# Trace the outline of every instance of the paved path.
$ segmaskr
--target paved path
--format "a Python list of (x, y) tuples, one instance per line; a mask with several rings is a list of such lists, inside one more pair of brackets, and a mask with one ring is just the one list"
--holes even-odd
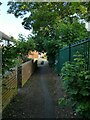
[[(24, 86), (23, 88), (18, 91), (18, 95), (15, 97), (7, 108), (3, 113), (3, 118), (57, 118), (59, 117), (64, 118), (68, 118), (74, 116), (70, 114), (72, 114), (72, 110), (70, 108), (65, 109), (65, 110), (57, 106), (57, 100), (56, 101), (55, 102), (54, 96), (56, 99), (63, 96), (63, 92), (61, 88), (59, 89), (60, 88), (55, 88), (55, 83), (56, 85), (61, 87), (61, 85), (59, 85), (59, 83), (56, 84), (57, 78), (53, 73), (51, 69), (49, 68), (47, 60), (46, 62), (45, 60), (44, 65), (39, 65), (37, 70), (28, 81)], [(59, 114), (59, 116), (56, 115)], [(57, 111), (56, 109), (57, 107)], [(59, 110), (60, 108), (60, 112)], [(58, 97), (57, 96), (58, 94)]]
[(55, 107), (54, 102), (52, 98), (50, 93), (50, 89), (48, 83), (50, 79), (51, 82), (52, 78), (51, 80), (52, 77), (50, 72), (51, 72), (48, 66), (47, 62), (46, 61), (43, 67), (41, 65), (40, 68), (40, 72), (39, 70), (40, 77), (39, 81), (40, 80), (39, 84), (40, 82), (40, 85), (43, 97), (44, 101), (43, 108), (44, 106), (44, 117), (47, 118), (54, 118), (55, 116)]
[(52, 77), (50, 72), (49, 70), (51, 69), (49, 69), (47, 61), (46, 62), (45, 60), (44, 65), (39, 65), (37, 71), (35, 73), (25, 85), (22, 89), (20, 89), (18, 94), (12, 102), (7, 110), (3, 113), (3, 117), (7, 116), (5, 117), (9, 118), (9, 117), (13, 118), (53, 118), (57, 117), (55, 115), (55, 107), (54, 102), (50, 94), (49, 86), (48, 85), (48, 81), (53, 79), (51, 79)]

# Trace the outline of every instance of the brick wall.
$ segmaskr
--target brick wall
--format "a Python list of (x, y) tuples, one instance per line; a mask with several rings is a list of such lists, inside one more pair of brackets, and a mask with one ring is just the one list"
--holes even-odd
[(38, 59), (38, 52), (36, 51), (29, 51), (28, 56), (28, 58), (37, 59)]

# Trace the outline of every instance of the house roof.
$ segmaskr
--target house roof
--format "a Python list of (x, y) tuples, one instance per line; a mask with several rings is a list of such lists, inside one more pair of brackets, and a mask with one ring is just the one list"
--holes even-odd
[(7, 35), (4, 33), (0, 31), (0, 39), (5, 40), (11, 41), (11, 38)]

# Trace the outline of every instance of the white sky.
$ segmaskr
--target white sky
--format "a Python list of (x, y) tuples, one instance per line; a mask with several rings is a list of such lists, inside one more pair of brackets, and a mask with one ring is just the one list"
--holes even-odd
[(12, 14), (8, 14), (7, 11), (8, 9), (7, 2), (4, 2), (5, 1), (9, 1), (7, 0), (3, 0), (3, 1), (3, 3), (2, 0), (1, 0), (0, 0), (2, 3), (2, 4), (0, 7), (0, 31), (1, 31), (10, 36), (12, 36), (17, 39), (18, 39), (18, 34), (20, 33), (26, 36), (28, 36), (31, 32), (28, 30), (24, 29), (24, 28), (21, 23), (22, 21), (22, 19), (20, 18), (14, 18), (16, 17)]

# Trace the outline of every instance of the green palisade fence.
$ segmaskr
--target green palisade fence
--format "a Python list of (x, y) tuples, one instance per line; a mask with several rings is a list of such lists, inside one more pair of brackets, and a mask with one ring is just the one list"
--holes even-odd
[(75, 44), (70, 44), (70, 45), (59, 50), (56, 56), (56, 69), (59, 74), (61, 70), (61, 68), (62, 68), (64, 63), (68, 61), (73, 61), (74, 57), (73, 59), (73, 54), (74, 56), (77, 51), (81, 54), (84, 55), (85, 61), (86, 59), (87, 69), (89, 69), (90, 71), (90, 38), (85, 40), (84, 40), (74, 43)]

